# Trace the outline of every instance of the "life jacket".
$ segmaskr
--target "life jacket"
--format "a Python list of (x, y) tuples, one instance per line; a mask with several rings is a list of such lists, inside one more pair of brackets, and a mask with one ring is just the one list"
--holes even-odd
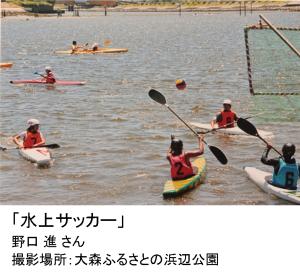
[(41, 142), (42, 140), (41, 135), (39, 131), (36, 133), (32, 133), (28, 131), (27, 131), (23, 141), (23, 146), (26, 148), (31, 148), (36, 144)]
[(185, 155), (183, 152), (181, 155), (177, 156), (170, 156), (171, 170), (171, 178), (174, 180), (184, 179), (190, 177), (194, 175), (193, 170), (191, 163), (186, 161)]
[(279, 159), (280, 165), (279, 170), (277, 174), (273, 173), (272, 184), (278, 187), (284, 188), (287, 189), (296, 190), (297, 188), (297, 183), (299, 176), (298, 164), (297, 163), (291, 164), (286, 163), (282, 158)]
[(234, 113), (236, 112), (234, 112), (230, 110), (231, 111), (226, 111), (222, 110), (221, 113), (222, 119), (219, 123), (218, 121), (218, 126), (219, 128), (223, 127), (228, 128), (233, 128), (234, 126), (234, 119), (236, 114)]
[(56, 80), (53, 73), (51, 72), (49, 72), (46, 77), (46, 83), (55, 83), (56, 81)]

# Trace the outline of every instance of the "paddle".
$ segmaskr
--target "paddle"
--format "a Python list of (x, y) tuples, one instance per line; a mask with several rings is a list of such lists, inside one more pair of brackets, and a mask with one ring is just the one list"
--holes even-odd
[(34, 72), (34, 74), (41, 76), (41, 77), (46, 78), (45, 76), (37, 72)]
[[(196, 131), (189, 126), (185, 121), (166, 104), (166, 100), (164, 96), (159, 92), (153, 89), (151, 89), (148, 94), (149, 94), (150, 98), (157, 102), (158, 103), (165, 106), (166, 107), (182, 122), (183, 122), (185, 126), (191, 130), (197, 137), (199, 136)], [(224, 165), (227, 164), (228, 161), (224, 153), (217, 147), (209, 145), (204, 139), (203, 141), (208, 147), (213, 154), (219, 161), (220, 163)]]
[(282, 156), (282, 154), (272, 146), (264, 139), (260, 136), (256, 128), (252, 123), (245, 119), (241, 118), (237, 120), (237, 123), (238, 127), (246, 133), (250, 135), (255, 136), (262, 140), (264, 143), (268, 145), (281, 156)]
[(108, 39), (106, 39), (103, 44), (104, 46), (105, 47), (106, 47), (112, 44), (112, 41)]
[[(34, 72), (34, 74), (39, 75), (44, 78), (46, 79), (47, 77), (37, 72)], [(49, 82), (49, 84), (55, 84), (56, 80), (53, 82)], [(46, 83), (47, 83), (47, 82), (46, 81)]]
[[(204, 131), (205, 132), (199, 131), (196, 133), (200, 134), (205, 134), (216, 131), (220, 129), (223, 129), (228, 127), (226, 126), (233, 124), (231, 123), (227, 123), (229, 124), (225, 124), (224, 126), (218, 128), (214, 128), (210, 130)], [(243, 118), (244, 119), (248, 120), (248, 119), (258, 116), (262, 114), (264, 114), (267, 112), (263, 112), (253, 115)], [(238, 119), (240, 119), (239, 117)]]
[[(40, 145), (32, 148), (46, 148), (55, 149), (60, 148), (60, 145), (58, 144), (47, 144), (43, 145)], [(20, 149), (18, 147), (8, 148), (0, 146), (0, 150), (3, 151), (16, 149)]]
[[(89, 43), (85, 43), (87, 44), (84, 44), (84, 46), (78, 46), (78, 48), (82, 48), (84, 50), (88, 50), (84, 48), (86, 47), (90, 44)], [(75, 51), (77, 50), (73, 51), (73, 52), (77, 52)]]

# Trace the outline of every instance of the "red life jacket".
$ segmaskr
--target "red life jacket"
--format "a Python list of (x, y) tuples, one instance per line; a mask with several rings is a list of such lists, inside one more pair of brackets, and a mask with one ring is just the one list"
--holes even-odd
[(46, 83), (52, 83), (52, 84), (56, 82), (56, 80), (53, 73), (51, 72), (49, 72), (46, 77)]
[(218, 126), (219, 128), (223, 127), (228, 128), (233, 128), (234, 126), (234, 120), (236, 115), (235, 112), (231, 111), (223, 111), (225, 110), (221, 111), (222, 120), (219, 123), (218, 121)]
[(171, 168), (171, 178), (174, 180), (184, 179), (190, 177), (194, 175), (192, 166), (190, 162), (186, 162), (185, 154), (183, 152), (182, 154), (178, 156), (174, 156), (170, 155), (169, 160), (170, 158)]
[(32, 133), (28, 131), (27, 131), (23, 141), (23, 146), (26, 148), (31, 148), (36, 144), (41, 142), (42, 140), (42, 139), (41, 135), (39, 131), (36, 133)]

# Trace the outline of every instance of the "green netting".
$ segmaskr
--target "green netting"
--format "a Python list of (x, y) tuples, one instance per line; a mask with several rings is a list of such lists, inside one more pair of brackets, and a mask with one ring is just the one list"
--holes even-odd
[[(276, 34), (270, 29), (250, 29), (248, 32), (248, 43), (250, 55), (250, 59), (253, 90), (255, 95), (260, 94), (269, 95), (292, 94), (300, 95), (300, 59)], [(300, 49), (300, 29), (295, 30), (279, 30), (299, 51)]]

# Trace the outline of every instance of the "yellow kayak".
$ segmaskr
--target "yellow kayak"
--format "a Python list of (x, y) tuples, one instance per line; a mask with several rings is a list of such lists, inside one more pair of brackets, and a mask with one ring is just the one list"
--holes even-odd
[(78, 50), (74, 52), (71, 51), (73, 50), (69, 50), (55, 51), (56, 54), (98, 54), (115, 53), (121, 53), (128, 52), (128, 49), (126, 48), (102, 48), (96, 51), (85, 49), (87, 50)]
[(9, 68), (13, 66), (13, 63), (0, 63), (0, 68)]
[(163, 195), (164, 198), (177, 196), (178, 195), (186, 191), (194, 188), (201, 183), (203, 183), (205, 179), (206, 169), (206, 162), (205, 158), (202, 156), (192, 161), (192, 166), (196, 167), (198, 170), (196, 175), (184, 180), (175, 180), (177, 181), (171, 180), (167, 181), (164, 186)]

